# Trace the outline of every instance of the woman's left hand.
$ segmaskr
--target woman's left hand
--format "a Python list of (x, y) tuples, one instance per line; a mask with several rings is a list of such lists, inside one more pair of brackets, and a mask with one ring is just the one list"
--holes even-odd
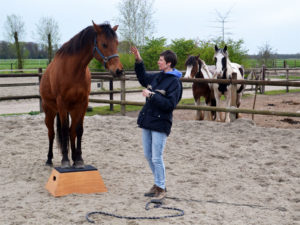
[(145, 89), (142, 91), (142, 95), (145, 97), (150, 97), (150, 96), (152, 92), (147, 89)]

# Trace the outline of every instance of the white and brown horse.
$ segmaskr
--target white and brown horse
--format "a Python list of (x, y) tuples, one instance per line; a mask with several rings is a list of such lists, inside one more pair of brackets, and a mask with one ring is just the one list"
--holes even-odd
[[(213, 77), (212, 73), (210, 72), (208, 67), (203, 60), (200, 59), (198, 54), (198, 56), (189, 56), (185, 63), (186, 68), (186, 72), (184, 78), (197, 78), (212, 79)], [(211, 83), (193, 83), (192, 87), (194, 99), (195, 101), (195, 105), (200, 105), (200, 101), (201, 97), (204, 97), (205, 99), (204, 105), (212, 106), (216, 106), (216, 103), (213, 90), (213, 87)], [(198, 110), (197, 109), (196, 116), (196, 120), (201, 120), (205, 119), (208, 120), (212, 120), (214, 116), (214, 114), (209, 111), (205, 111), (205, 112)]]
[[(223, 49), (219, 49), (216, 44), (215, 49), (215, 55), (214, 53), (215, 65), (216, 65), (214, 75), (214, 79), (232, 79), (232, 73), (236, 73), (237, 75), (237, 79), (239, 80), (243, 80), (244, 78), (244, 70), (242, 66), (236, 63), (232, 63), (229, 58), (227, 50), (227, 46), (226, 45)], [(231, 103), (231, 85), (229, 84), (220, 84), (214, 83), (214, 91), (216, 102), (217, 107), (220, 107), (221, 103), (220, 99), (222, 95), (224, 95), (226, 100), (226, 107), (229, 108)], [(237, 87), (237, 97), (236, 104), (238, 108), (240, 106), (242, 94), (245, 87), (244, 85), (238, 84)], [(226, 112), (225, 118), (225, 122), (230, 122), (229, 112)], [(215, 114), (217, 115), (217, 121), (221, 120), (219, 111)]]

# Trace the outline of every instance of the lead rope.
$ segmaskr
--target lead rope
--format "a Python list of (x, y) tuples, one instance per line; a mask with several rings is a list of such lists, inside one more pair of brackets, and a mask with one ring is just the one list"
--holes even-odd
[(109, 216), (121, 219), (136, 220), (144, 220), (148, 219), (155, 220), (166, 218), (179, 217), (184, 215), (184, 210), (172, 207), (168, 207), (162, 206), (162, 202), (160, 201), (154, 201), (150, 200), (152, 201), (147, 202), (145, 206), (145, 210), (150, 210), (150, 204), (154, 204), (154, 207), (152, 208), (159, 208), (167, 210), (171, 210), (179, 212), (180, 213), (169, 215), (161, 216), (145, 217), (147, 216), (142, 217), (124, 216), (114, 214), (102, 211), (98, 211), (90, 212), (86, 214), (86, 220), (91, 223), (95, 223), (95, 221), (90, 219), (89, 217), (92, 215), (98, 214), (102, 215)]
[[(147, 202), (145, 206), (145, 210), (149, 210), (150, 209), (149, 205), (154, 203), (154, 208), (161, 208), (167, 210), (171, 210), (179, 212), (179, 213), (171, 215), (162, 216), (156, 217), (138, 217), (122, 216), (114, 214), (101, 211), (98, 211), (87, 213), (86, 216), (87, 221), (91, 223), (96, 223), (88, 217), (95, 214), (100, 214), (102, 215), (109, 216), (122, 219), (137, 220), (142, 220), (149, 219), (156, 220), (166, 218), (179, 217), (184, 215), (184, 210), (172, 207), (166, 207), (162, 206), (162, 202), (160, 201), (150, 200), (152, 201)], [(284, 212), (289, 211), (284, 207), (268, 207), (260, 205), (250, 204), (231, 203), (227, 202), (223, 202), (215, 200), (211, 200), (205, 201), (193, 199), (183, 199), (175, 197), (166, 197), (167, 199), (171, 199), (177, 201), (195, 202), (200, 203), (209, 203), (216, 204), (229, 205), (239, 207), (245, 207), (256, 208), (262, 210), (279, 211)]]

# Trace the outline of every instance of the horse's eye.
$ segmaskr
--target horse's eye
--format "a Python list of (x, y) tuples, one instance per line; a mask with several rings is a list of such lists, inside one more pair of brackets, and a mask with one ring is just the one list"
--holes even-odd
[(107, 44), (102, 44), (103, 49), (104, 48), (107, 48), (108, 47)]

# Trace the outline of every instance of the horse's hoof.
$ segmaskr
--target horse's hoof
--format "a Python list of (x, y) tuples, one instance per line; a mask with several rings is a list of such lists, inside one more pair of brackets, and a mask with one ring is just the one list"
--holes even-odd
[(70, 162), (71, 161), (62, 161), (61, 164), (61, 168), (70, 168), (71, 167)]
[(46, 165), (44, 166), (53, 167), (53, 163), (52, 162), (48, 162), (48, 161), (44, 164)]
[(83, 160), (79, 160), (81, 161), (74, 161), (74, 162), (73, 166), (78, 169), (81, 169), (85, 167), (84, 164)]

